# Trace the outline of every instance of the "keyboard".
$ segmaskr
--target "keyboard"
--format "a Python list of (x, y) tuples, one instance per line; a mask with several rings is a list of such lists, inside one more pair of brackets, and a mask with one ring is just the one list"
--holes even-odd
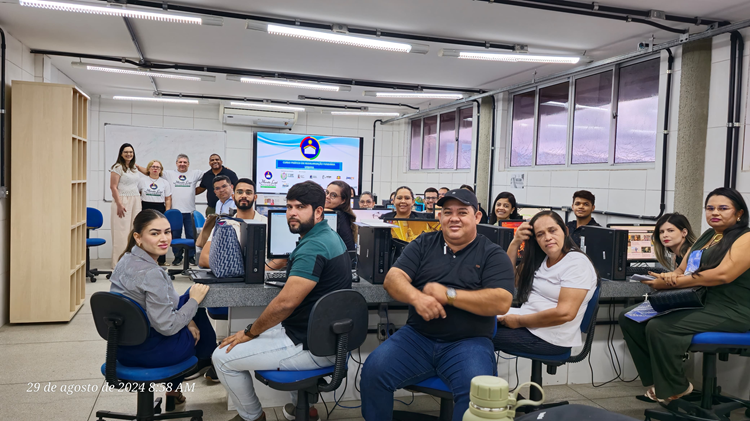
[[(266, 282), (273, 281), (279, 283), (283, 283), (287, 281), (287, 276), (286, 271), (265, 271), (265, 278)], [(352, 282), (359, 282), (359, 278), (356, 271), (352, 271), (351, 276), (352, 274)], [(273, 285), (276, 286), (278, 285)]]
[(641, 275), (647, 275), (651, 272), (656, 273), (664, 273), (669, 271), (662, 267), (635, 266), (637, 267), (630, 266), (626, 268), (626, 276)]

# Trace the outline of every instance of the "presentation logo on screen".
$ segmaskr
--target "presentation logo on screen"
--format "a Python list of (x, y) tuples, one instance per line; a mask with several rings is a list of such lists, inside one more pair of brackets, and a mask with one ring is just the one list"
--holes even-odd
[(268, 180), (270, 180), (273, 176), (272, 172), (271, 171), (267, 171), (264, 173), (264, 177)]
[(309, 136), (304, 138), (300, 144), (300, 148), (302, 155), (306, 158), (310, 160), (314, 160), (319, 156), (320, 152), (320, 145), (317, 139), (311, 136)]
[(280, 176), (282, 180), (286, 180), (287, 178), (287, 173), (283, 172), (280, 175)]

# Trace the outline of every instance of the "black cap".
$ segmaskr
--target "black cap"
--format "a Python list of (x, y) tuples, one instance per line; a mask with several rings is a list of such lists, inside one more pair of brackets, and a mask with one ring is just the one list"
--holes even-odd
[(463, 204), (472, 206), (475, 210), (479, 209), (478, 201), (474, 193), (468, 190), (462, 189), (454, 189), (449, 191), (437, 202), (437, 206), (442, 207), (444, 203), (448, 200), (453, 199), (457, 200)]

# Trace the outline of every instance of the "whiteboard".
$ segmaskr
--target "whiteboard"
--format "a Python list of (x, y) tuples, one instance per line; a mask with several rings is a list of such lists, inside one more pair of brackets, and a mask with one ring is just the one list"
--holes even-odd
[[(105, 201), (112, 201), (112, 195), (109, 187), (110, 181), (110, 174), (109, 170), (116, 161), (120, 146), (124, 143), (129, 143), (134, 147), (136, 158), (136, 163), (144, 167), (152, 160), (156, 159), (162, 162), (165, 170), (176, 170), (176, 159), (178, 154), (186, 154), (190, 160), (190, 170), (208, 171), (210, 168), (208, 164), (209, 156), (218, 152), (224, 159), (226, 152), (226, 132), (202, 130), (143, 127), (109, 124), (105, 124), (104, 137), (105, 148), (104, 163), (103, 197)], [(198, 203), (205, 202), (205, 196), (200, 196)]]

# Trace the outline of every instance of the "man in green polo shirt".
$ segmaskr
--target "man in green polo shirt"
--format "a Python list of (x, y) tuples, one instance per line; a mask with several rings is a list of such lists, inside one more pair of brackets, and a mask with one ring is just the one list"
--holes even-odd
[(287, 195), (287, 221), (291, 232), (300, 234), (300, 241), (289, 257), (287, 268), (288, 279), (278, 296), (270, 303), (256, 321), (236, 334), (225, 339), (212, 357), (218, 377), (238, 411), (238, 415), (230, 421), (261, 421), (266, 419), (261, 404), (254, 391), (251, 370), (308, 370), (334, 365), (334, 357), (316, 357), (309, 352), (307, 342), (307, 330), (310, 311), (319, 298), (330, 292), (342, 289), (351, 289), (351, 262), (344, 243), (324, 218), (325, 193), (322, 187), (310, 180), (291, 187)]

